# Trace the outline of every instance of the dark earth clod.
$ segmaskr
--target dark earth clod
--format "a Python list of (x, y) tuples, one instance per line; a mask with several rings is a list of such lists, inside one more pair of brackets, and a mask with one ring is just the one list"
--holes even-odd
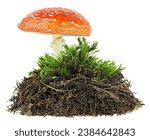
[(111, 116), (115, 114), (120, 115), (125, 114), (141, 107), (144, 104), (136, 98), (135, 98), (134, 94), (130, 89), (130, 82), (126, 79), (124, 77), (121, 73), (117, 73), (117, 74), (110, 78), (106, 81), (102, 82), (98, 82), (97, 79), (91, 78), (86, 77), (82, 75), (75, 75), (67, 79), (61, 79), (53, 80), (49, 78), (42, 80), (40, 80), (32, 75), (32, 76), (24, 78), (21, 83), (17, 83), (17, 85), (13, 95), (10, 101), (13, 103), (8, 107), (8, 111), (15, 113), (18, 112), (23, 115), (35, 116), (36, 115), (41, 116), (45, 116), (49, 115), (54, 116), (64, 116), (68, 117), (77, 116), (88, 116), (109, 115)]

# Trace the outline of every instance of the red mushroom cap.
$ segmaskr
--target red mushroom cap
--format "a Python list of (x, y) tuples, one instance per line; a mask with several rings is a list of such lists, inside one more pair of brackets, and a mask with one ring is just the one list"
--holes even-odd
[(89, 36), (91, 33), (91, 27), (88, 21), (79, 13), (73, 10), (72, 10), (65, 8), (46, 8), (44, 9), (38, 10), (31, 13), (24, 18), (18, 25), (19, 29), (20, 29), (27, 32), (34, 32), (50, 34), (60, 34), (64, 35), (81, 36)]

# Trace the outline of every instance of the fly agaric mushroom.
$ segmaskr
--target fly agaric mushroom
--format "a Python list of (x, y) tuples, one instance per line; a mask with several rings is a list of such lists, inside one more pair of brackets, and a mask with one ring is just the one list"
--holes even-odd
[(51, 47), (53, 48), (54, 54), (58, 55), (63, 48), (64, 41), (63, 36), (63, 35), (70, 36), (89, 36), (91, 33), (91, 27), (88, 21), (79, 13), (73, 10), (65, 8), (53, 7), (55, 8), (47, 8), (35, 11), (27, 15), (18, 25), (19, 29), (20, 29), (27, 32), (34, 32), (48, 34), (53, 34), (53, 40), (51, 43)]

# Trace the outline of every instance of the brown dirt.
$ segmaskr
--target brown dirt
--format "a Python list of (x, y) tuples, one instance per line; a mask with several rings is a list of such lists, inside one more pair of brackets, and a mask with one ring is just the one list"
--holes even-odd
[(144, 104), (136, 98), (135, 98), (134, 94), (130, 89), (130, 83), (125, 79), (121, 73), (117, 74), (104, 82), (99, 82), (95, 79), (92, 79), (81, 75), (77, 75), (70, 78), (66, 80), (59, 79), (55, 80), (48, 78), (44, 80), (40, 80), (32, 76), (23, 79), (21, 83), (17, 83), (17, 85), (13, 95), (10, 101), (13, 103), (8, 107), (8, 111), (15, 113), (19, 112), (23, 115), (36, 116), (34, 115), (44, 116), (48, 115), (55, 116), (64, 116), (68, 117), (75, 116), (88, 116), (109, 115), (111, 116), (115, 114), (120, 115), (125, 114), (141, 107)]

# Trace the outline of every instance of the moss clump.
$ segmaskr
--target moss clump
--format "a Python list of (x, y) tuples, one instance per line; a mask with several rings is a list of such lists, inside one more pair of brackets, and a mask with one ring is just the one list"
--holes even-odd
[[(83, 75), (89, 77), (94, 77), (98, 79), (99, 81), (101, 80), (105, 80), (114, 75), (122, 71), (124, 68), (120, 66), (117, 66), (114, 61), (104, 60), (98, 58), (93, 54), (98, 51), (97, 48), (97, 42), (95, 42), (91, 45), (84, 39), (86, 38), (78, 38), (78, 44), (73, 46), (64, 45), (64, 51), (58, 56), (52, 56), (48, 54), (46, 54), (43, 56), (39, 57), (38, 63), (39, 69), (37, 70), (37, 74), (39, 78), (43, 79), (47, 77), (56, 78), (61, 78), (65, 79), (74, 75)], [(33, 72), (29, 73), (32, 74), (32, 73)]]

